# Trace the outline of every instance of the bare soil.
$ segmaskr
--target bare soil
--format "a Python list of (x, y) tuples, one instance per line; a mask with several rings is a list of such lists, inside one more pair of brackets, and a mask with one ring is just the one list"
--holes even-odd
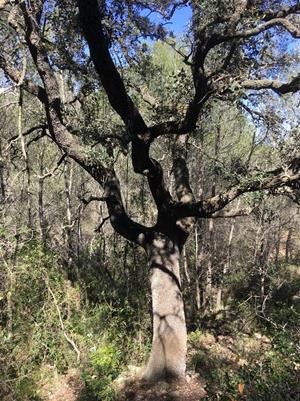
[(42, 381), (40, 388), (39, 393), (41, 400), (46, 401), (76, 401), (84, 388), (84, 384), (81, 378), (79, 370), (75, 369), (69, 369), (64, 375), (58, 374), (54, 371), (52, 373), (50, 372), (51, 368), (49, 368), (49, 373), (46, 380)]
[(187, 375), (185, 380), (172, 381), (168, 382), (162, 381), (150, 384), (139, 380), (128, 381), (122, 386), (117, 391), (118, 396), (117, 400), (120, 401), (200, 401), (206, 394), (204, 388), (205, 384), (196, 373), (192, 375)]

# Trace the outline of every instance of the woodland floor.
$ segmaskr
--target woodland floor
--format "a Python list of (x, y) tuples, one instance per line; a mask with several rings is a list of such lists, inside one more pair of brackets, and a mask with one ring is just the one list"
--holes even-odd
[[(146, 384), (136, 379), (138, 368), (132, 366), (115, 380), (113, 386), (116, 390), (116, 401), (199, 401), (207, 396), (205, 378), (210, 370), (214, 368), (212, 360), (218, 361), (218, 368), (221, 370), (229, 367), (233, 372), (250, 363), (252, 358), (260, 352), (262, 353), (271, 348), (271, 342), (269, 338), (258, 333), (250, 336), (244, 335), (238, 339), (231, 336), (215, 335), (205, 333), (200, 336), (197, 341), (205, 355), (196, 368), (199, 373), (189, 371), (185, 381), (167, 382), (159, 382), (152, 385)], [(41, 382), (41, 387), (39, 393), (41, 401), (79, 401), (83, 399), (84, 387), (84, 383), (81, 377), (79, 369), (70, 369), (65, 375), (59, 375), (55, 371), (51, 372), (51, 367), (47, 367), (48, 371), (46, 383)], [(189, 363), (192, 363), (194, 356), (197, 351), (192, 343), (189, 350)], [(242, 398), (244, 390), (243, 386), (239, 385), (236, 390)], [(49, 374), (53, 377), (49, 381)]]
[[(132, 378), (122, 385), (117, 392), (116, 401), (197, 401), (203, 398), (207, 394), (204, 388), (205, 384), (198, 374), (188, 374), (185, 381), (173, 382), (166, 383), (162, 381), (151, 385), (135, 380)], [(78, 370), (72, 369), (64, 375), (55, 375), (53, 379), (43, 385), (40, 391), (40, 396), (43, 401), (80, 401), (84, 385)]]
[(154, 385), (144, 384), (140, 382), (136, 382), (128, 383), (119, 394), (118, 401), (190, 401), (197, 401), (203, 398), (207, 394), (204, 388), (205, 384), (197, 373), (193, 375), (187, 375), (185, 381), (172, 382), (168, 383), (164, 382), (159, 382)]

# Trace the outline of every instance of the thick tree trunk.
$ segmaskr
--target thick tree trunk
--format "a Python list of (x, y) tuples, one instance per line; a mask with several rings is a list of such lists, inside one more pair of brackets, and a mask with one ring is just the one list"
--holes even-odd
[(186, 364), (186, 346), (187, 338), (184, 309), (180, 284), (179, 261), (180, 254), (178, 248), (171, 240), (164, 238), (156, 238), (147, 250), (151, 270), (150, 275), (152, 296), (153, 318), (153, 337), (152, 348), (150, 358), (143, 378), (148, 381), (162, 380), (172, 378), (184, 377)]

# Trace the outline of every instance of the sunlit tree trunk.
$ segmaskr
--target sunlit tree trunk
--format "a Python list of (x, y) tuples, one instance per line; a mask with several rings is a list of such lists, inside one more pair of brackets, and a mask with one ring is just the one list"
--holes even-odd
[(184, 309), (181, 291), (179, 268), (179, 262), (180, 254), (177, 245), (169, 239), (157, 236), (147, 250), (150, 267), (151, 270), (150, 275), (152, 298), (153, 318), (153, 337), (151, 355), (143, 378), (151, 382), (158, 379), (166, 379), (174, 377), (183, 377), (185, 373), (186, 363), (186, 348), (187, 338)]
[(266, 293), (266, 279), (268, 271), (268, 266), (270, 251), (270, 242), (269, 235), (270, 227), (264, 222), (264, 218), (263, 213), (259, 222), (259, 226), (256, 235), (255, 245), (254, 260), (255, 272), (257, 272), (256, 279), (259, 293), (260, 305), (262, 309), (265, 307)]

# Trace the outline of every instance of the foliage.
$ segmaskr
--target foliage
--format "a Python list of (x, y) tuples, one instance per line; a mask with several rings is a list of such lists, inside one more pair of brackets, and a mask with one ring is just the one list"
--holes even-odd
[[(300, 363), (298, 342), (289, 331), (285, 331), (278, 327), (267, 326), (256, 316), (256, 323), (252, 323), (252, 333), (251, 336), (233, 328), (237, 324), (233, 322), (231, 335), (215, 337), (200, 331), (192, 332), (189, 337), (190, 351), (190, 365), (206, 380), (207, 400), (216, 400), (229, 401), (246, 399), (250, 401), (274, 401), (295, 400), (299, 391), (299, 375)], [(244, 320), (243, 326), (245, 330), (249, 315), (246, 314), (240, 319)], [(299, 314), (298, 322), (294, 320), (295, 325), (299, 328)], [(257, 330), (264, 330), (264, 335), (260, 334)]]
[[(149, 343), (148, 336), (144, 331), (144, 323), (137, 329), (136, 312), (125, 300), (124, 305), (91, 304), (78, 286), (71, 287), (58, 264), (56, 255), (45, 251), (37, 244), (33, 243), (22, 249), (13, 264), (1, 264), (9, 273), (6, 278), (5, 288), (2, 294), (0, 358), (6, 363), (1, 364), (1, 398), (6, 400), (5, 396), (12, 392), (17, 400), (38, 400), (39, 383), (43, 375), (43, 367), (52, 366), (59, 373), (64, 373), (70, 368), (78, 365), (76, 350), (66, 339), (65, 333), (72, 339), (80, 351), (80, 358), (83, 370), (82, 374), (86, 382), (87, 391), (92, 391), (94, 398), (101, 400), (109, 400), (112, 393), (109, 386), (111, 382), (126, 365), (128, 356), (123, 350), (126, 349), (130, 355), (130, 362), (140, 363), (144, 360)], [(63, 322), (63, 329), (59, 318), (59, 312)], [(11, 299), (11, 305), (6, 304), (7, 299)], [(49, 291), (55, 295), (55, 300)]]

